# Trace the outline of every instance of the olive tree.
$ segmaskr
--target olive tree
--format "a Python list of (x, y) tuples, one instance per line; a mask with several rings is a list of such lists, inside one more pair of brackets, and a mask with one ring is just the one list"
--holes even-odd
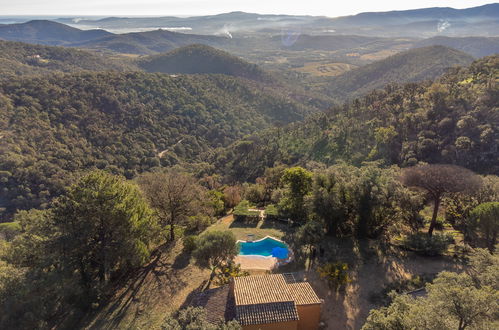
[(199, 237), (196, 243), (196, 248), (193, 253), (193, 255), (198, 265), (211, 269), (211, 272), (207, 288), (209, 287), (215, 275), (216, 270), (231, 262), (238, 252), (238, 248), (236, 244), (236, 239), (234, 235), (231, 231), (209, 231)]

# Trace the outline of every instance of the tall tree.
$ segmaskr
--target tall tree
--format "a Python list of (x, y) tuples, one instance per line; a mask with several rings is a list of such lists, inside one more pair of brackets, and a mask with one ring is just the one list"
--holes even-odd
[(215, 275), (216, 270), (223, 266), (228, 264), (238, 253), (238, 248), (236, 244), (236, 239), (234, 235), (231, 231), (210, 231), (199, 237), (196, 245), (196, 249), (193, 254), (198, 264), (204, 267), (210, 268), (211, 272), (207, 288), (209, 287)]
[(281, 201), (279, 205), (281, 212), (285, 214), (295, 221), (305, 222), (307, 216), (307, 212), (304, 203), (306, 195), (310, 192), (312, 184), (312, 173), (301, 167), (294, 167), (286, 170), (282, 176), (281, 180), (286, 185), (288, 189), (284, 197)]
[(169, 171), (160, 173), (148, 173), (141, 176), (138, 181), (141, 188), (144, 192), (150, 204), (154, 209), (162, 225), (169, 226), (170, 232), (170, 241), (175, 240), (175, 226), (186, 220), (188, 216), (196, 214), (201, 206), (201, 202), (205, 194), (204, 190), (201, 186), (197, 184), (193, 177), (170, 169)]
[(455, 165), (439, 164), (433, 164), (431, 165), (421, 165), (405, 169), (402, 175), (402, 182), (407, 186), (425, 190), (433, 201), (434, 205), (432, 218), (428, 232), (429, 236), (432, 236), (436, 223), (439, 207), (443, 196), (448, 193), (469, 192), (477, 190), (481, 184), (481, 179), (470, 170)]
[(54, 224), (60, 234), (57, 243), (61, 250), (63, 264), (71, 272), (78, 272), (84, 285), (89, 288), (96, 279), (101, 284), (108, 282), (113, 272), (120, 272), (132, 267), (141, 265), (149, 257), (151, 249), (151, 243), (155, 236), (155, 224), (152, 212), (136, 186), (119, 177), (100, 171), (95, 171), (84, 177), (77, 183), (69, 188), (68, 192), (57, 201), (53, 210), (54, 218)]
[(484, 238), (487, 246), (490, 252), (494, 251), (497, 240), (497, 236), (499, 232), (499, 202), (487, 202), (479, 205), (473, 209), (470, 215), (473, 222), (476, 227), (480, 232)]

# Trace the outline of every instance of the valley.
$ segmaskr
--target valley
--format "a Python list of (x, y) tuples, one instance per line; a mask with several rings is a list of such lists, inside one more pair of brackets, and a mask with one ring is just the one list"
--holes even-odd
[[(246, 13), (241, 11), (199, 16), (0, 16), (0, 311), (0, 329), (161, 329), (190, 330), (289, 329), (493, 329), (498, 323), (497, 247), (499, 198), (499, 3), (464, 9), (438, 7), (409, 10), (368, 12), (338, 17)], [(273, 239), (272, 252), (244, 254), (241, 246)]]

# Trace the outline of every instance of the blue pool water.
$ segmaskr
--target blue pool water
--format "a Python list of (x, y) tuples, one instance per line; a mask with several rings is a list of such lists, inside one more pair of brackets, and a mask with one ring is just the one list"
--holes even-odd
[[(273, 250), (275, 257), (276, 250), (282, 250), (279, 252), (283, 252), (282, 249), (285, 249), (284, 256), (279, 254), (278, 258), (287, 258), (288, 254), (288, 246), (284, 243), (269, 237), (262, 240), (254, 242), (240, 242), (238, 243), (240, 250), (239, 255), (252, 255), (269, 256), (273, 256)], [(278, 247), (280, 249), (274, 249)]]

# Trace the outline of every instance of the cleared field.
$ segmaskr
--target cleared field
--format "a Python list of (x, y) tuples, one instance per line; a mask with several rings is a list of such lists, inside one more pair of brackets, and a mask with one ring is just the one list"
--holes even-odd
[(332, 63), (312, 62), (308, 62), (302, 67), (294, 69), (299, 72), (306, 73), (316, 76), (336, 76), (353, 69), (357, 67), (357, 66), (351, 64), (345, 63)]

